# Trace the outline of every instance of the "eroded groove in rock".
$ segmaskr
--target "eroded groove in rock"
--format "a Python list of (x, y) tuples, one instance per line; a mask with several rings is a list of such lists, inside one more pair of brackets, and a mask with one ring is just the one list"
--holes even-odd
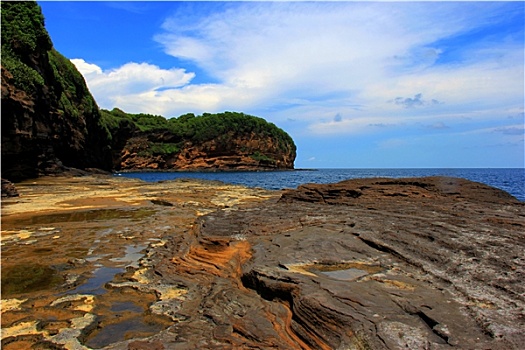
[(303, 304), (303, 300), (299, 301), (295, 299), (302, 294), (297, 289), (298, 285), (289, 280), (283, 280), (272, 278), (272, 276), (266, 274), (262, 274), (252, 270), (248, 273), (243, 275), (241, 279), (244, 286), (257, 292), (262, 298), (271, 302), (281, 303), (289, 310), (290, 316), (286, 321), (286, 330), (290, 338), (295, 340), (301, 348), (331, 349), (330, 345), (325, 340), (321, 333), (323, 329), (330, 325), (318, 319), (316, 322), (307, 318), (317, 314), (310, 312), (300, 316), (297, 312), (304, 309), (304, 306), (297, 306), (296, 303)]
[[(525, 216), (525, 206), (500, 192), (475, 183), (438, 178), (399, 180), (355, 180), (333, 185), (311, 185), (284, 192), (279, 201), (276, 194), (262, 204), (246, 203), (238, 207), (213, 203), (232, 203), (225, 187), (214, 192), (200, 187), (183, 195), (169, 189), (171, 184), (156, 184), (164, 190), (136, 201), (145, 207), (133, 211), (133, 215), (149, 213), (141, 222), (120, 218), (94, 223), (98, 237), (103, 239), (107, 250), (111, 241), (129, 244), (129, 240), (151, 239), (138, 266), (116, 276), (103, 288), (114, 293), (139, 294), (153, 299), (148, 305), (149, 316), (170, 318), (165, 330), (142, 338), (125, 340), (108, 346), (107, 350), (126, 349), (130, 346), (162, 346), (167, 349), (224, 348), (292, 349), (355, 348), (359, 349), (486, 348), (499, 350), (518, 349), (525, 343), (523, 312), (525, 238), (521, 229)], [(18, 315), (40, 317), (50, 308), (62, 306), (66, 317), (87, 315), (85, 323), (91, 320), (89, 310), (100, 303), (97, 299), (85, 298), (53, 306), (49, 295), (46, 300), (2, 299), (2, 305), (14, 310), (2, 310), (3, 342), (22, 343), (9, 334), (37, 334), (33, 344), (55, 341), (44, 334), (55, 325), (47, 321), (39, 331), (36, 323), (19, 322)], [(29, 232), (19, 231), (8, 239), (1, 261), (14, 264), (3, 256), (14, 257), (23, 246), (9, 242), (25, 242)], [(53, 245), (41, 242), (32, 253), (45, 255)], [(162, 198), (174, 206), (154, 205), (150, 198)], [(23, 216), (8, 223), (13, 227), (21, 223), (29, 225)], [(79, 270), (89, 263), (76, 261), (70, 262)], [(198, 195), (203, 195), (205, 204), (193, 204)], [(75, 222), (73, 239), (78, 239), (79, 222)], [(83, 326), (85, 332), (98, 324), (94, 321)], [(100, 231), (101, 222), (116, 229)], [(44, 305), (29, 311), (28, 305), (39, 303)], [(63, 233), (50, 229), (57, 237)], [(362, 194), (353, 198), (353, 190)], [(26, 189), (21, 185), (20, 191), (23, 196)]]

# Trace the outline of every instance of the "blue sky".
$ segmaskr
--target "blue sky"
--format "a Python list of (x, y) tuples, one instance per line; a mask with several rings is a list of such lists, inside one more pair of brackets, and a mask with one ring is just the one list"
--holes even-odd
[(524, 167), (524, 2), (150, 2), (52, 2), (42, 1), (41, 5), (49, 32), (56, 48), (73, 62), (84, 76), (99, 106), (106, 109), (117, 107), (131, 113), (148, 113), (174, 117), (187, 113), (238, 111), (265, 118), (288, 132), (298, 146), (297, 168)]

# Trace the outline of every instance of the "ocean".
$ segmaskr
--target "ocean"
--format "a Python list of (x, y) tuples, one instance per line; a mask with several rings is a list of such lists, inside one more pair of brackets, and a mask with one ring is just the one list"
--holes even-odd
[(439, 175), (463, 178), (482, 183), (501, 189), (511, 194), (521, 201), (525, 201), (525, 168), (491, 168), (483, 169), (479, 168), (451, 169), (418, 169), (312, 169), (263, 172), (244, 172), (240, 171), (226, 172), (131, 172), (119, 173), (114, 176), (137, 178), (150, 182), (183, 178), (214, 180), (228, 183), (244, 185), (250, 187), (257, 187), (274, 190), (293, 188), (305, 183), (333, 183), (348, 179), (378, 177), (400, 178), (405, 177), (418, 177)]

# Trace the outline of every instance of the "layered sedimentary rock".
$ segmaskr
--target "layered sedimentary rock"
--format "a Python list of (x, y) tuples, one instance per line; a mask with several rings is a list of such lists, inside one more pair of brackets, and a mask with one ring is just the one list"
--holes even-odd
[[(65, 198), (54, 206), (88, 220), (74, 226), (74, 235), (67, 234), (67, 225), (55, 217), (54, 232), (46, 236), (45, 197), (35, 195), (34, 209), (39, 208), (42, 218), (30, 223), (21, 202), (7, 206), (8, 251), (2, 255), (2, 266), (9, 268), (9, 258), (31, 249), (47, 256), (48, 267), (38, 267), (42, 274), (53, 272), (65, 278), (39, 291), (9, 294), (9, 300), (3, 300), (3, 346), (65, 344), (67, 337), (80, 348), (85, 344), (108, 349), (166, 348), (170, 349), (221, 348), (343, 349), (460, 348), (520, 349), (525, 340), (523, 332), (525, 249), (525, 205), (506, 193), (481, 184), (454, 178), (433, 177), (413, 179), (377, 179), (353, 180), (330, 185), (306, 185), (282, 193), (243, 189), (216, 183), (170, 182), (144, 185), (127, 181), (120, 185), (116, 181), (100, 180), (86, 199)], [(119, 254), (125, 241), (142, 246), (149, 243), (137, 265), (117, 274), (93, 293), (86, 292), (85, 275), (95, 261), (105, 267), (123, 260)], [(71, 249), (65, 240), (83, 238), (86, 251), (92, 236), (95, 255), (79, 251), (75, 261), (58, 263), (46, 249), (52, 249), (43, 238), (52, 236)], [(125, 300), (134, 300), (136, 312), (113, 312)], [(124, 335), (121, 330), (133, 319), (141, 326)], [(36, 187), (18, 186), (23, 199)], [(57, 292), (70, 289), (68, 299), (58, 299)], [(54, 312), (54, 322), (43, 322), (47, 313)], [(103, 335), (111, 330), (114, 340), (104, 340)], [(83, 209), (73, 210), (67, 206), (81, 204)], [(69, 316), (77, 321), (77, 328), (67, 321)]]
[[(147, 135), (132, 137), (128, 139), (117, 160), (115, 167), (120, 170), (201, 170), (205, 171), (216, 170), (267, 170), (294, 169), (295, 151), (283, 151), (272, 137), (263, 137), (253, 134), (241, 135), (231, 135), (226, 143), (216, 139), (209, 140), (200, 143), (184, 142), (180, 150), (173, 154), (151, 154), (147, 152), (152, 142), (160, 143), (169, 141), (169, 135), (167, 139), (164, 133), (151, 133)], [(255, 156), (253, 154), (264, 154), (264, 158)]]
[(332, 185), (307, 185), (283, 194), (280, 201), (236, 211), (221, 211), (201, 218), (193, 242), (177, 240), (177, 254), (156, 266), (156, 271), (185, 288), (188, 302), (181, 303), (179, 314), (185, 318), (171, 328), (173, 336), (168, 342), (186, 341), (189, 347), (219, 343), (225, 346), (271, 348), (370, 348), (374, 349), (421, 348), (464, 348), (519, 349), (525, 340), (523, 333), (523, 293), (525, 212), (523, 204), (504, 192), (465, 180), (436, 177), (437, 178), (392, 180), (386, 179), (355, 180)]

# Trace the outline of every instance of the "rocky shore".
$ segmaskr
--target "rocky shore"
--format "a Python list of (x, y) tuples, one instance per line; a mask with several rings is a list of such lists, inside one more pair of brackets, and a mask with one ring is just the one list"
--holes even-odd
[(183, 180), (154, 183), (104, 176), (42, 178), (16, 184), (19, 196), (2, 200), (2, 348), (113, 349), (275, 348), (284, 349), (433, 349), (462, 348), (519, 349), (525, 342), (525, 255), (525, 205), (503, 191), (456, 178), (380, 179), (353, 180), (330, 185), (301, 185), (297, 190), (269, 191), (213, 182)]

